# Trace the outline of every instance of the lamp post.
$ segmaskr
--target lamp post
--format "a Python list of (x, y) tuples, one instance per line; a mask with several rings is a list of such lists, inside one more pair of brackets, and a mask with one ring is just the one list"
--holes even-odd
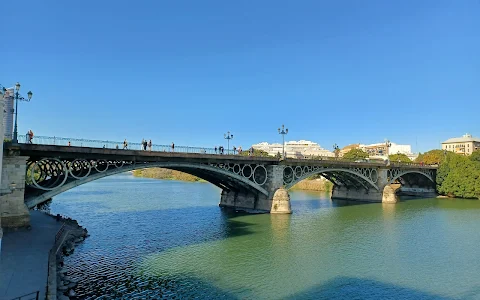
[(284, 137), (287, 133), (288, 135), (288, 128), (284, 128), (286, 127), (282, 124), (281, 130), (279, 127), (278, 129), (278, 133), (282, 135), (282, 156), (284, 160), (285, 158), (285, 151), (284, 147), (285, 149)]
[(391, 147), (391, 142), (387, 139), (385, 139), (386, 153), (387, 159), (389, 156), (389, 147)]
[(224, 138), (227, 139), (227, 154), (231, 154), (229, 152), (229, 143), (230, 139), (233, 139), (233, 134), (230, 134), (229, 130), (225, 135), (224, 133)]
[(33, 94), (30, 90), (27, 94), (27, 99), (24, 98), (19, 95), (19, 91), (21, 86), (20, 83), (17, 82), (15, 86), (15, 98), (16, 102), (15, 111), (15, 117), (14, 130), (12, 142), (14, 143), (18, 143), (18, 133), (17, 129), (18, 117), (18, 101), (25, 101), (29, 102), (31, 99)]
[(339, 148), (337, 144), (335, 143), (333, 146), (335, 157), (335, 159), (337, 159), (339, 155)]

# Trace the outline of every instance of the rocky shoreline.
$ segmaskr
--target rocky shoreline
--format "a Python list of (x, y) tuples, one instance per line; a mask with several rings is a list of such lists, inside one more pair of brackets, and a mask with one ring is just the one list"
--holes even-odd
[(76, 220), (58, 215), (55, 216), (48, 213), (45, 213), (58, 221), (56, 222), (64, 222), (61, 228), (58, 232), (55, 238), (55, 242), (50, 252), (49, 259), (47, 293), (47, 299), (58, 299), (67, 300), (71, 297), (75, 299), (76, 295), (74, 290), (78, 283), (77, 279), (67, 276), (67, 270), (64, 265), (64, 257), (72, 254), (76, 246), (83, 242), (89, 235), (87, 229), (80, 226)]

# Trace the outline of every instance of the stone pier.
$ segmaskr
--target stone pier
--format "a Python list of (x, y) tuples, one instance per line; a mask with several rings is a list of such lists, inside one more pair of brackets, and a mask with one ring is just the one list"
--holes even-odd
[(237, 192), (224, 190), (222, 191), (219, 206), (224, 207), (228, 207), (241, 210), (255, 210), (276, 213), (284, 213), (289, 214), (291, 211), (290, 199), (287, 190), (283, 188), (283, 171), (284, 167), (280, 165), (272, 165), (267, 168), (268, 179), (265, 186), (270, 195), (267, 196), (260, 193)]
[(3, 228), (14, 227), (26, 227), (30, 225), (30, 214), (28, 209), (24, 202), (26, 165), (27, 156), (3, 156), (3, 163), (2, 174), (1, 191), (9, 191), (8, 193), (4, 193), (0, 198), (0, 209), (1, 225)]

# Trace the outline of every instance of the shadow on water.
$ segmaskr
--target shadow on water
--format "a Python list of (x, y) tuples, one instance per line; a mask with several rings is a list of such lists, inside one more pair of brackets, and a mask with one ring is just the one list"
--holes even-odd
[(338, 277), (325, 283), (316, 286), (303, 292), (287, 297), (287, 299), (383, 299), (413, 299), (417, 300), (436, 299), (452, 299), (413, 289), (396, 285), (390, 283), (386, 283), (370, 279), (366, 279), (347, 277)]
[(143, 276), (126, 276), (120, 281), (113, 281), (109, 282), (105, 281), (103, 285), (96, 285), (93, 290), (90, 285), (84, 286), (80, 283), (76, 290), (80, 290), (75, 297), (70, 297), (70, 299), (195, 299), (240, 299), (229, 292), (221, 289), (199, 278), (188, 276), (174, 277), (170, 278), (166, 277), (161, 278), (153, 276), (147, 277)]

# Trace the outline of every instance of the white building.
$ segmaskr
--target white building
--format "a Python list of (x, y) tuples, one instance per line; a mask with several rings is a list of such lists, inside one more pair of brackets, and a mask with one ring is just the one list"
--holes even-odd
[(10, 88), (5, 91), (4, 96), (4, 107), (3, 122), (4, 134), (4, 138), (8, 139), (12, 139), (13, 134), (14, 110), (14, 88)]
[[(378, 143), (366, 145), (360, 143), (359, 148), (368, 153), (370, 157), (387, 158), (387, 148), (385, 142), (381, 143)], [(388, 148), (388, 155), (399, 154), (404, 154), (408, 157), (413, 161), (418, 155), (411, 152), (411, 145), (401, 145), (394, 143), (390, 143), (390, 145)]]
[[(287, 157), (296, 158), (302, 158), (319, 156), (328, 157), (335, 157), (334, 153), (323, 148), (318, 144), (311, 141), (302, 140), (298, 141), (290, 141), (285, 143), (285, 152)], [(277, 155), (277, 153), (282, 153), (283, 149), (282, 144), (278, 143), (270, 144), (266, 142), (255, 144), (251, 146), (255, 149), (262, 150), (273, 156)]]

